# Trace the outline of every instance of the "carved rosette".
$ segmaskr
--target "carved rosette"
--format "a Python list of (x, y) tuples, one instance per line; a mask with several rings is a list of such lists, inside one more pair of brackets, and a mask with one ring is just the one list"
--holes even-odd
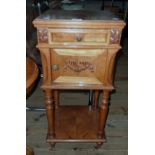
[(88, 61), (84, 60), (80, 60), (70, 59), (68, 60), (66, 60), (64, 68), (64, 71), (71, 70), (75, 72), (79, 72), (83, 71), (88, 70), (91, 72), (94, 72), (94, 68), (93, 64), (92, 64)]
[(47, 29), (42, 28), (38, 29), (38, 41), (41, 43), (48, 43), (48, 29)]
[(119, 29), (111, 29), (110, 42), (110, 44), (119, 44), (120, 43), (121, 35), (121, 30)]

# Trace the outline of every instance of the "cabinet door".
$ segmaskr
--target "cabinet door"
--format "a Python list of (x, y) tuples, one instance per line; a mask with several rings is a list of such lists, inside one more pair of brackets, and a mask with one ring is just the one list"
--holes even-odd
[(85, 83), (85, 82), (89, 84), (101, 84), (103, 83), (103, 79), (105, 72), (106, 63), (107, 51), (106, 49), (51, 49), (51, 54), (52, 80), (54, 81), (74, 83)]

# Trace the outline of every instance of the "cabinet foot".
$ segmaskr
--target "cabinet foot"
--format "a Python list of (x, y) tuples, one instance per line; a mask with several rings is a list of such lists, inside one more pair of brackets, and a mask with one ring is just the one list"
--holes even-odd
[(57, 143), (52, 142), (54, 143), (50, 143), (51, 150), (53, 150), (55, 148), (55, 144)]
[(95, 148), (96, 149), (98, 149), (102, 146), (103, 142), (97, 142)]

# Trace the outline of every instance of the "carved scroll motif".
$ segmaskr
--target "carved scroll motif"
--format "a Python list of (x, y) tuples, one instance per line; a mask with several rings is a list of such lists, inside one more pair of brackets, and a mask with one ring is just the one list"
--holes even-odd
[(39, 42), (43, 43), (47, 43), (48, 41), (48, 29), (45, 29), (41, 28), (43, 29), (38, 29), (38, 38)]
[(79, 72), (83, 71), (88, 70), (91, 72), (94, 72), (94, 68), (93, 64), (92, 64), (88, 61), (84, 60), (70, 59), (65, 62), (64, 71), (71, 70), (75, 72)]
[(117, 29), (111, 29), (110, 42), (112, 44), (119, 44), (120, 43), (121, 35), (121, 30)]

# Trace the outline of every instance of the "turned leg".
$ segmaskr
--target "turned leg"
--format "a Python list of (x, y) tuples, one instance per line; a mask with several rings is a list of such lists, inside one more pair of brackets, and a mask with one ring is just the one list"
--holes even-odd
[(48, 131), (47, 138), (50, 139), (54, 138), (55, 136), (55, 128), (54, 124), (55, 125), (54, 121), (55, 121), (54, 106), (53, 94), (51, 93), (54, 91), (50, 90), (45, 90), (45, 103), (47, 116), (48, 126)]
[(58, 90), (54, 90), (54, 96), (55, 108), (57, 109), (59, 106), (59, 91)]
[[(105, 90), (104, 92), (103, 90), (102, 104), (101, 102), (99, 116), (98, 132), (98, 138), (101, 139), (105, 139), (105, 134), (104, 130), (106, 122), (108, 111), (108, 105), (109, 93), (110, 95), (109, 91)], [(100, 146), (104, 143), (102, 142), (96, 144), (99, 146)]]
[(98, 107), (99, 95), (99, 91), (98, 90), (94, 90), (93, 97), (93, 108), (95, 111)]

